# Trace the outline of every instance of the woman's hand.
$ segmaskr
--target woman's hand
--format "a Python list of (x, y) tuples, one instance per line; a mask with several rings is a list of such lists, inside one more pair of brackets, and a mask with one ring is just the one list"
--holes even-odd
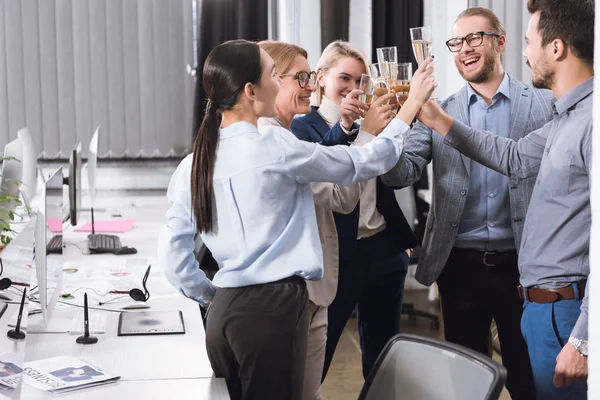
[(344, 97), (341, 102), (340, 107), (341, 124), (343, 128), (347, 130), (351, 130), (353, 122), (364, 116), (369, 107), (365, 104), (357, 99), (358, 95), (362, 94), (362, 90), (358, 89), (353, 90)]
[(393, 117), (393, 109), (389, 102), (395, 95), (392, 93), (388, 93), (378, 97), (374, 103), (372, 103), (369, 109), (366, 113), (361, 128), (362, 130), (376, 136), (389, 124)]

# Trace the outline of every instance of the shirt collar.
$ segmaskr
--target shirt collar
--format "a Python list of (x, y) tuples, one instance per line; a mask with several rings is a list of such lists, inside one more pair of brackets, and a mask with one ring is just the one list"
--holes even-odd
[[(499, 95), (497, 94), (502, 94), (505, 98), (510, 99), (510, 82), (508, 74), (504, 72), (504, 77), (502, 81), (492, 99), (494, 99)], [(479, 96), (473, 89), (470, 84), (467, 84), (467, 92), (469, 101), (469, 105), (473, 104)]]
[(340, 119), (340, 115), (339, 106), (327, 97), (323, 96), (321, 103), (319, 107), (318, 112), (323, 118), (328, 125), (331, 126), (335, 125)]
[(233, 124), (225, 128), (219, 128), (219, 139), (225, 139), (243, 134), (252, 133), (258, 133), (258, 128), (251, 123), (246, 121), (241, 121)]
[(556, 101), (553, 106), (556, 113), (560, 115), (574, 106), (582, 100), (593, 92), (594, 84), (594, 78), (593, 76), (576, 87), (570, 91), (561, 99)]

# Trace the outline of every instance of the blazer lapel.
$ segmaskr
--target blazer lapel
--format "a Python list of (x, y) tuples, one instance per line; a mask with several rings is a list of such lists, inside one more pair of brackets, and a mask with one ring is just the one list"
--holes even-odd
[(528, 118), (531, 108), (532, 94), (528, 87), (515, 80), (509, 75), (510, 95), (511, 97), (510, 102), (511, 106), (510, 117), (510, 132), (509, 137), (517, 140), (522, 137), (527, 125)]
[[(455, 114), (458, 121), (468, 126), (470, 123), (468, 115), (468, 92), (466, 84), (455, 98), (456, 104), (457, 109)], [(471, 159), (461, 153), (461, 157), (464, 165), (467, 172), (467, 176), (470, 176), (470, 171)]]
[(322, 139), (324, 134), (328, 132), (330, 129), (325, 120), (317, 113), (318, 107), (311, 107), (311, 112), (307, 116), (308, 120), (311, 125), (319, 135)]

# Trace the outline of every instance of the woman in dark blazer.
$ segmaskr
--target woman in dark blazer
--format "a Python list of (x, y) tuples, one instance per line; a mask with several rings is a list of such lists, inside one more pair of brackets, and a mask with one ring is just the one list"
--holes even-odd
[[(389, 339), (399, 331), (404, 284), (409, 260), (408, 251), (416, 245), (416, 239), (397, 203), (393, 189), (382, 183), (379, 177), (362, 183), (360, 203), (351, 214), (345, 215), (334, 213), (339, 240), (339, 279), (337, 295), (328, 311), (329, 322), (323, 376), (324, 380), (340, 337), (352, 311), (356, 306), (363, 365), (363, 375), (366, 379), (379, 354)], [(311, 112), (294, 120), (291, 129), (299, 139), (326, 145), (349, 144), (354, 141), (360, 145), (369, 140), (370, 135), (358, 135), (359, 126), (353, 122), (364, 114), (364, 105), (355, 98), (362, 73), (367, 73), (368, 64), (363, 54), (346, 42), (337, 41), (330, 44), (324, 51), (317, 65), (317, 91), (312, 103), (320, 106), (311, 108)], [(369, 125), (363, 121), (362, 131), (378, 134), (383, 127)]]

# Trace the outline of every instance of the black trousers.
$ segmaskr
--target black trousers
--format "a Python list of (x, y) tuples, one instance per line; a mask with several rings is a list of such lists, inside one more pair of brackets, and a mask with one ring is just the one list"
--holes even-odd
[(523, 309), (523, 302), (518, 295), (519, 273), (517, 263), (513, 261), (491, 267), (484, 266), (482, 257), (480, 262), (465, 257), (462, 249), (453, 249), (445, 266), (437, 281), (440, 293), (446, 340), (472, 349), (486, 355), (490, 355), (490, 326), (493, 317), (497, 326), (502, 354), (502, 361), (508, 373), (506, 386), (513, 400), (536, 399), (532, 370), (525, 341), (522, 335), (520, 326)]
[(236, 288), (218, 288), (207, 316), (206, 329), (206, 341), (209, 360), (217, 377), (225, 377), (231, 400), (301, 400), (302, 392), (308, 331), (308, 294), (304, 280), (295, 276), (277, 282)]
[(404, 250), (399, 247), (394, 234), (387, 229), (374, 236), (358, 240), (358, 250), (354, 259), (340, 260), (337, 295), (328, 309), (328, 325), (325, 360), (322, 380), (325, 379), (337, 345), (353, 309), (357, 308), (358, 327), (362, 357), (362, 369), (365, 380), (379, 355), (391, 337), (399, 332), (404, 285), (408, 266), (408, 256)]

